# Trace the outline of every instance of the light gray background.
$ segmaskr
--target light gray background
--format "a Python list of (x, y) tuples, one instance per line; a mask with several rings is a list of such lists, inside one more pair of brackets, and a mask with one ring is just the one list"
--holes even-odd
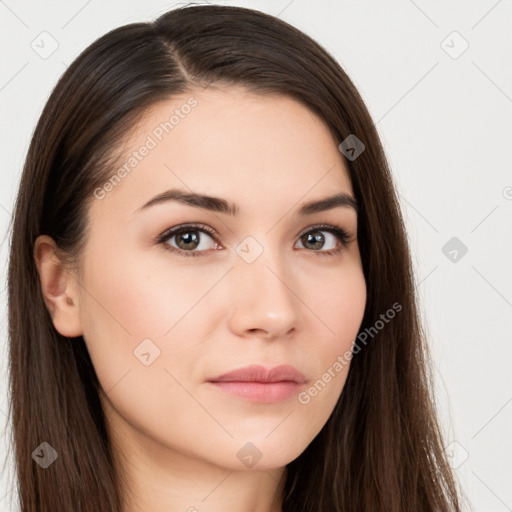
[[(287, 0), (220, 3), (256, 8), (280, 17), (308, 33), (336, 57), (358, 87), (376, 123), (393, 170), (409, 232), (417, 276), (417, 287), (434, 357), (439, 408), (452, 462), (475, 511), (512, 511), (512, 390), (510, 377), (512, 314), (512, 151), (512, 0), (460, 1), (326, 1)], [(5, 278), (8, 255), (8, 228), (22, 167), (32, 131), (51, 90), (64, 70), (88, 44), (111, 29), (130, 22), (151, 20), (170, 7), (186, 3), (133, 0), (120, 2), (74, 1), (47, 2), (0, 0), (0, 44), (3, 51), (0, 72), (1, 135), (0, 220), (2, 277), (0, 285), (0, 347), (2, 351), (0, 371), (0, 465), (5, 457), (7, 425), (7, 384), (6, 377), (7, 335)], [(9, 512), (17, 510), (10, 463), (0, 482), (0, 508)], [(40, 35), (45, 30), (59, 45), (53, 54), (43, 59), (30, 45), (51, 49), (50, 36)], [(469, 249), (465, 255), (449, 253), (454, 248), (441, 249), (455, 236)]]

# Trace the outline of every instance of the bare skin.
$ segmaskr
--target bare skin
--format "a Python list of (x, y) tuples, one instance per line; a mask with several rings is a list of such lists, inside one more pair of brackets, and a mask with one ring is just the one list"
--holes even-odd
[[(302, 204), (342, 192), (354, 197), (348, 171), (335, 142), (323, 121), (298, 102), (284, 95), (256, 95), (240, 88), (217, 90), (213, 87), (173, 97), (148, 111), (123, 146), (124, 162), (147, 141), (148, 134), (157, 143), (115, 187), (105, 186), (89, 208), (91, 231), (76, 275), (60, 265), (52, 238), (40, 235), (34, 250), (45, 300), (57, 331), (67, 337), (83, 336), (103, 391), (101, 397), (115, 454), (125, 482), (129, 487), (124, 512), (214, 512), (232, 510), (243, 512), (280, 512), (285, 466), (301, 454), (327, 422), (342, 391), (349, 367), (345, 365), (307, 404), (299, 402), (297, 394), (273, 403), (260, 403), (216, 389), (207, 379), (250, 364), (295, 366), (307, 378), (300, 391), (308, 391), (352, 344), (362, 321), (366, 300), (366, 287), (357, 240), (357, 212), (346, 205), (300, 217), (296, 212)], [(223, 198), (240, 206), (236, 216), (170, 201), (137, 210), (153, 197), (171, 188)], [(187, 223), (201, 223), (215, 230), (215, 237), (194, 227), (181, 240), (176, 234), (160, 244), (155, 239), (167, 229)], [(192, 109), (184, 108), (176, 126), (158, 140), (154, 130), (192, 97), (198, 102)], [(339, 226), (351, 236), (346, 245), (334, 234), (315, 224)], [(246, 450), (256, 463), (249, 468)], [(321, 254), (341, 247), (337, 254)]]

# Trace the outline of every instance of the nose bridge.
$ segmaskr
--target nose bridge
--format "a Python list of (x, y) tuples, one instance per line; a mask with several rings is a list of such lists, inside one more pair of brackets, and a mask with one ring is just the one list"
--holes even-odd
[(236, 248), (236, 255), (232, 277), (235, 289), (233, 293), (234, 303), (234, 321), (239, 329), (262, 329), (274, 336), (284, 334), (296, 326), (299, 302), (293, 291), (292, 274), (286, 264), (286, 256), (282, 247), (271, 245), (272, 236), (259, 237), (259, 240), (249, 235)]
[[(267, 289), (277, 294), (290, 293), (290, 291), (286, 285), (286, 280), (290, 279), (289, 272), (287, 272), (286, 257), (283, 247), (278, 246), (271, 235), (257, 235), (258, 239), (251, 235), (247, 236), (236, 248), (236, 252), (238, 256), (235, 261), (235, 272), (238, 273), (241, 279), (246, 279), (252, 282), (257, 289)], [(284, 286), (285, 290), (281, 290)]]

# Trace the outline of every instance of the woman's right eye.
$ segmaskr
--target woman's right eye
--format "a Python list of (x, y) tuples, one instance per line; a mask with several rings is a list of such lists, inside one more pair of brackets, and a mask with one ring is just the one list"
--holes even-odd
[[(196, 256), (201, 255), (211, 249), (217, 249), (219, 246), (215, 239), (216, 234), (210, 227), (203, 225), (182, 225), (167, 231), (160, 236), (159, 243), (163, 244), (164, 248), (173, 252), (186, 256)], [(205, 247), (209, 243), (204, 241), (204, 235), (214, 240), (213, 247)], [(169, 243), (174, 238), (176, 246)]]

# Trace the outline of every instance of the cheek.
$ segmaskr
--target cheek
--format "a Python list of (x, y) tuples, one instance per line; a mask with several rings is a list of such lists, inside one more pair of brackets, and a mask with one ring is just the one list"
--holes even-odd
[[(339, 273), (336, 277), (325, 282), (322, 293), (309, 293), (306, 303), (315, 305), (312, 309), (318, 319), (318, 334), (315, 338), (315, 352), (309, 356), (316, 361), (317, 374), (315, 379), (302, 397), (298, 396), (300, 404), (305, 405), (325, 420), (332, 411), (343, 389), (350, 365), (352, 354), (352, 347), (360, 328), (364, 314), (367, 296), (366, 282), (361, 267), (355, 266), (347, 271)], [(315, 334), (315, 329), (310, 327), (311, 334)]]
[(362, 319), (366, 303), (366, 284), (362, 272), (352, 272), (349, 274), (342, 275), (340, 279), (333, 279), (324, 294), (317, 296), (317, 302), (326, 320), (326, 322), (337, 335), (358, 329)]
[(161, 338), (191, 310), (211, 284), (200, 275), (186, 272), (179, 268), (155, 268), (148, 257), (139, 260), (125, 256), (114, 265), (107, 262), (100, 266), (90, 265), (86, 282), (88, 292), (85, 296), (84, 312), (94, 324), (100, 323), (109, 329), (116, 330), (124, 336), (129, 335), (132, 339)]
[[(188, 272), (182, 267), (158, 266), (148, 257), (137, 258), (121, 251), (118, 256), (89, 258), (83, 279), (84, 291), (81, 302), (81, 316), (85, 341), (92, 361), (103, 388), (106, 392), (130, 371), (130, 380), (134, 380), (138, 371), (143, 367), (145, 372), (141, 382), (148, 378), (149, 373), (161, 372), (165, 377), (161, 387), (169, 386), (169, 376), (163, 369), (168, 369), (179, 378), (193, 374), (192, 364), (200, 357), (201, 342), (210, 330), (208, 326), (216, 324), (213, 314), (216, 305), (206, 293), (219, 279), (218, 274), (207, 276), (200, 272)], [(157, 387), (157, 378), (153, 382)], [(150, 366), (143, 363), (150, 361)]]
[(303, 290), (305, 301), (315, 314), (322, 326), (322, 338), (323, 342), (322, 353), (332, 357), (333, 351), (345, 350), (350, 347), (357, 334), (363, 318), (366, 304), (367, 294), (366, 283), (362, 269), (359, 265), (354, 264), (335, 272), (317, 278), (318, 286)]
[[(192, 431), (190, 424), (204, 425), (204, 410), (183, 390), (198, 372), (195, 366), (200, 357), (201, 345), (193, 334), (202, 331), (197, 319), (207, 316), (207, 301), (201, 302), (200, 297), (216, 282), (206, 283), (198, 277), (198, 283), (191, 282), (191, 274), (176, 270), (161, 278), (155, 269), (126, 258), (118, 265), (89, 266), (85, 286), (89, 292), (84, 294), (81, 306), (85, 342), (103, 392), (104, 405), (116, 419), (119, 415), (139, 431), (169, 445), (175, 442), (184, 446), (192, 445), (195, 437), (202, 431)], [(179, 422), (173, 419), (178, 414), (183, 419)]]

